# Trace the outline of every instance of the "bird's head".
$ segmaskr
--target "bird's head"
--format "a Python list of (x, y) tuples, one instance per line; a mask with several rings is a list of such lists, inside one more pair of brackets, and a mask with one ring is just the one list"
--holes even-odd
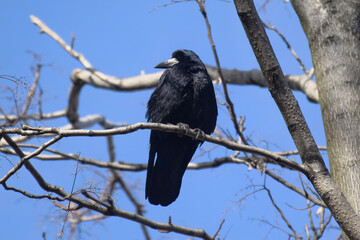
[(186, 64), (191, 64), (189, 65), (195, 64), (199, 64), (203, 65), (203, 64), (200, 59), (194, 52), (190, 50), (181, 49), (173, 52), (172, 57), (172, 58), (163, 62), (162, 62), (155, 66), (155, 68), (169, 68), (179, 63)]

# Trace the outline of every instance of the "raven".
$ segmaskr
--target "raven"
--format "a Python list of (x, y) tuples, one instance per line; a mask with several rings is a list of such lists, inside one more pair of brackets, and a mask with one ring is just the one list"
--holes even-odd
[[(187, 50), (177, 50), (172, 54), (172, 58), (157, 65), (155, 68), (164, 68), (166, 69), (162, 75), (156, 88), (148, 101), (146, 116), (149, 122), (179, 124), (195, 129), (199, 129), (207, 134), (211, 134), (215, 128), (218, 113), (213, 84), (204, 65), (200, 59), (193, 51)], [(150, 145), (146, 184), (145, 198), (148, 198), (151, 204), (166, 206), (175, 201), (179, 194), (182, 178), (187, 167), (198, 146), (204, 142), (185, 136), (180, 136), (174, 133), (170, 133), (152, 130), (150, 137)], [(156, 155), (156, 162), (154, 162)]]

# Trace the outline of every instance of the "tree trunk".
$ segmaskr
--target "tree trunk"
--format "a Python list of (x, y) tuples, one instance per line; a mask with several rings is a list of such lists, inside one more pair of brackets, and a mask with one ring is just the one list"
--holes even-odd
[(357, 214), (360, 215), (360, 1), (356, 0), (329, 1), (321, 0), (292, 0), (292, 4), (300, 19), (301, 23), (309, 42), (319, 94), (319, 100), (321, 107), (326, 136), (328, 153), (330, 164), (331, 174)]

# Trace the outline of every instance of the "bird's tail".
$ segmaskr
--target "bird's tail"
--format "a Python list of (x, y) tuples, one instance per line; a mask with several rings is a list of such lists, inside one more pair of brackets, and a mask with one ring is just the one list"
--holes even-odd
[[(155, 146), (150, 146), (148, 169), (146, 183), (146, 196), (151, 204), (166, 206), (175, 201), (179, 194), (183, 175), (199, 143), (187, 137), (182, 137), (165, 143), (159, 148)], [(156, 161), (154, 165), (154, 159), (157, 152)]]

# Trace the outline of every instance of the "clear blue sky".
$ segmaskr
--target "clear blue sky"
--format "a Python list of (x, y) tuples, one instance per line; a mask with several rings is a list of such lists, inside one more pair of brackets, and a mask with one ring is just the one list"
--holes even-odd
[[(147, 73), (157, 72), (153, 67), (158, 63), (169, 58), (174, 50), (181, 48), (194, 50), (206, 64), (216, 64), (207, 37), (204, 21), (195, 2), (188, 2), (157, 8), (168, 1), (107, 1), (85, 0), (71, 1), (20, 0), (15, 1), (2, 1), (0, 9), (0, 27), (2, 34), (0, 41), (0, 74), (16, 76), (31, 84), (33, 77), (32, 67), (35, 62), (31, 51), (41, 56), (41, 63), (48, 64), (41, 73), (40, 86), (43, 91), (43, 112), (53, 112), (66, 107), (72, 69), (83, 67), (47, 35), (38, 33), (39, 29), (31, 23), (29, 15), (37, 16), (69, 43), (75, 32), (75, 50), (83, 53), (93, 66), (104, 73), (120, 77), (136, 76), (143, 70)], [(249, 171), (244, 165), (227, 165), (215, 169), (196, 171), (189, 171), (185, 174), (180, 195), (177, 201), (167, 208), (152, 206), (144, 198), (145, 172), (134, 173), (126, 172), (122, 173), (132, 187), (136, 198), (145, 205), (146, 217), (165, 223), (171, 214), (173, 223), (195, 228), (202, 228), (211, 234), (215, 233), (222, 219), (226, 220), (220, 233), (221, 239), (286, 239), (286, 235), (266, 224), (260, 223), (258, 219), (265, 219), (286, 228), (263, 191), (240, 203), (237, 201), (252, 189), (244, 190), (249, 185), (263, 184), (264, 176), (255, 170)], [(234, 102), (237, 115), (246, 116), (246, 136), (250, 137), (257, 146), (276, 151), (295, 149), (286, 127), (268, 91), (257, 87), (229, 86), (230, 95)], [(0, 189), (1, 239), (41, 239), (42, 232), (46, 232), (47, 239), (55, 239), (62, 226), (63, 213), (47, 200), (38, 201), (27, 199), (18, 194)], [(207, 9), (222, 67), (244, 70), (259, 69), (237, 15), (232, 2), (207, 0)], [(133, 123), (145, 121), (146, 103), (153, 89), (134, 92), (115, 92), (86, 86), (80, 97), (80, 116), (101, 113), (110, 121)], [(285, 35), (309, 70), (312, 66), (308, 44), (296, 15), (289, 4), (273, 0), (267, 5), (266, 10), (260, 12), (264, 21), (270, 21)], [(100, 224), (96, 222), (83, 224), (75, 239), (143, 239), (139, 225), (124, 219), (111, 217)], [(149, 131), (140, 131), (129, 135), (116, 136), (116, 160), (134, 163), (147, 163), (147, 156)], [(275, 198), (299, 232), (303, 233), (307, 212), (293, 209), (284, 203), (300, 208), (306, 207), (306, 202), (276, 183), (267, 178), (267, 184), (273, 191)], [(107, 162), (106, 140), (102, 138), (66, 138), (54, 146), (68, 153), (75, 153)], [(48, 182), (63, 186), (70, 191), (76, 164), (71, 161), (54, 163), (31, 160)], [(326, 145), (319, 105), (310, 103), (303, 94), (295, 92), (318, 145)], [(303, 74), (299, 66), (278, 36), (269, 31), (270, 38), (285, 74)], [(98, 177), (95, 169), (88, 166), (82, 166), (74, 189), (86, 188), (91, 184), (98, 187), (104, 187), (104, 179)], [(0, 99), (0, 106), (9, 112), (12, 105), (8, 98), (11, 94), (7, 87), (19, 89), (14, 95), (20, 102), (27, 92), (6, 80), (0, 78), (0, 87), (3, 95)], [(24, 169), (10, 180), (8, 184), (39, 194), (43, 193)], [(223, 157), (232, 154), (230, 150), (219, 147), (214, 151), (195, 159), (196, 162), (211, 160), (216, 157)], [(226, 109), (220, 106), (218, 124), (235, 135)], [(149, 229), (151, 236), (155, 239), (188, 239), (185, 235), (165, 234)], [(119, 193), (115, 197), (117, 206), (129, 211), (135, 211), (124, 195)], [(299, 186), (298, 173), (277, 172)], [(65, 118), (55, 121), (44, 121), (37, 125), (61, 126), (67, 123)], [(0, 169), (1, 176), (11, 168), (11, 164), (1, 156)], [(337, 238), (337, 231), (330, 231), (326, 239)], [(216, 94), (223, 101), (221, 86), (216, 86)], [(210, 149), (213, 145), (204, 143), (202, 150)], [(29, 111), (37, 110), (34, 103)], [(41, 144), (43, 140), (35, 140), (35, 144)], [(15, 164), (19, 159), (9, 158)], [(256, 1), (258, 7), (264, 1)], [(106, 177), (110, 173), (102, 172)], [(199, 149), (195, 156), (201, 154)]]

